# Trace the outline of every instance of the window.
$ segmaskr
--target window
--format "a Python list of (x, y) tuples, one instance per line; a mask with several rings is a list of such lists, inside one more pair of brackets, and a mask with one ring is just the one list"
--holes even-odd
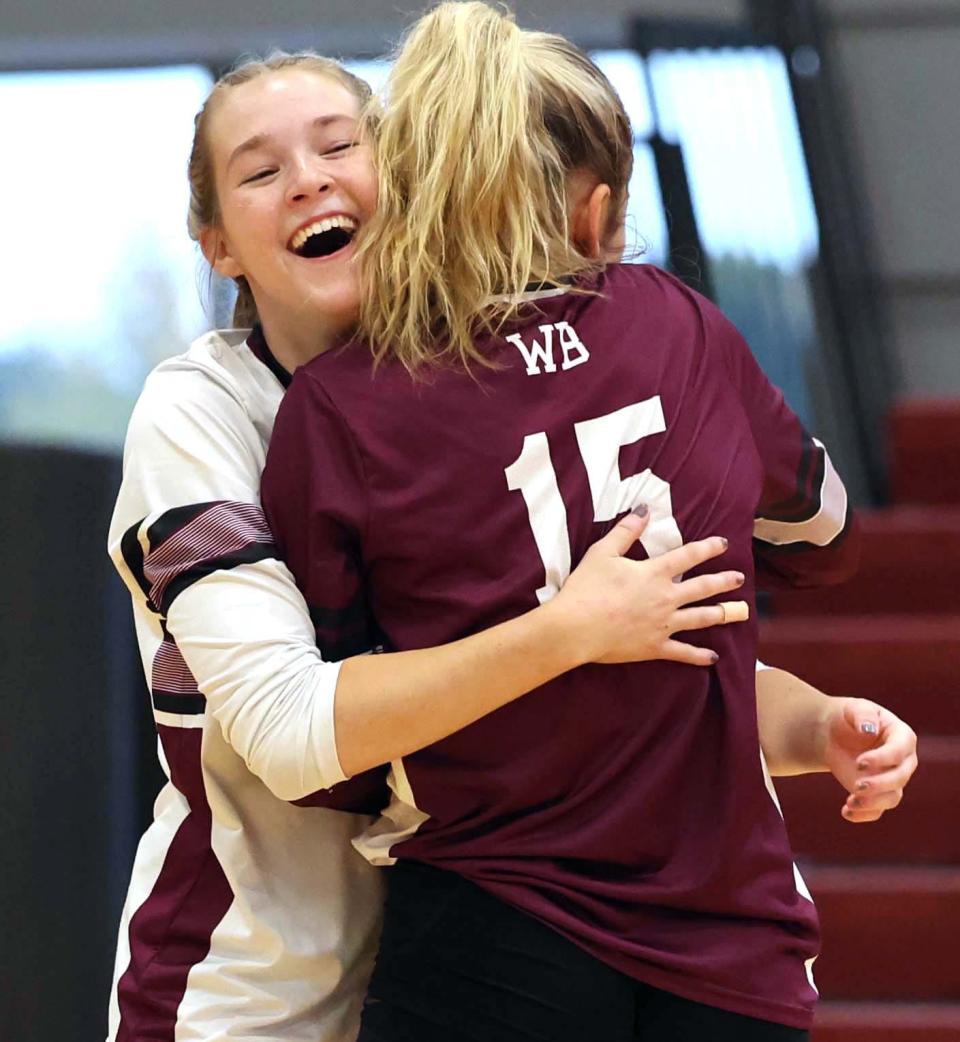
[(648, 140), (655, 135), (681, 148), (696, 221), (717, 302), (744, 333), (768, 375), (784, 390), (793, 407), (808, 425), (814, 423), (812, 386), (817, 370), (815, 313), (808, 275), (818, 256), (819, 230), (784, 58), (777, 49), (753, 48), (653, 51), (646, 61), (633, 51), (596, 52), (593, 56), (619, 92), (634, 125), (636, 166), (632, 182), (628, 229), (647, 250), (641, 259), (669, 267), (668, 221)]
[(148, 371), (161, 359), (180, 350), (206, 326), (198, 290), (203, 266), (185, 228), (188, 197), (186, 170), (194, 117), (213, 83), (208, 71), (198, 67), (0, 75), (0, 107), (5, 119), (5, 160), (0, 169), (0, 195), (5, 201), (4, 248), (0, 256), (0, 278), (4, 303), (0, 313), (0, 438), (116, 449), (122, 441), (130, 410)]

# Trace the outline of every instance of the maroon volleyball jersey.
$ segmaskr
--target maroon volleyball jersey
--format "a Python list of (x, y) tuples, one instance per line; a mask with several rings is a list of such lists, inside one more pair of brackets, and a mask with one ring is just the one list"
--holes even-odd
[[(523, 319), (477, 345), (496, 368), (434, 370), (416, 382), (396, 363), (372, 370), (368, 351), (356, 345), (323, 355), (296, 372), (277, 417), (263, 481), (263, 502), (278, 542), (311, 607), (321, 649), (336, 657), (379, 643), (393, 651), (446, 643), (521, 614), (552, 596), (589, 546), (636, 504), (646, 503), (652, 515), (642, 546), (651, 555), (715, 533), (729, 538), (729, 553), (706, 567), (740, 568), (748, 577), (742, 595), (753, 603), (756, 582), (804, 585), (844, 578), (857, 555), (845, 491), (825, 454), (765, 378), (739, 334), (715, 307), (666, 274), (648, 266), (611, 266), (588, 294), (559, 289), (537, 293)], [(357, 847), (377, 863), (412, 858), (460, 873), (632, 977), (702, 1003), (799, 1027), (808, 1026), (815, 997), (808, 965), (819, 949), (816, 913), (797, 872), (760, 754), (755, 701), (756, 623), (751, 622), (696, 634), (721, 656), (712, 670), (661, 662), (578, 668), (435, 745), (390, 765), (391, 806)]]

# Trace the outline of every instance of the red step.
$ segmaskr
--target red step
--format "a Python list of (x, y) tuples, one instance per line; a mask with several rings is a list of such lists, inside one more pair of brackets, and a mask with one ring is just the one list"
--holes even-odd
[(866, 616), (770, 619), (761, 624), (760, 656), (766, 663), (790, 671), (831, 694), (853, 695), (877, 700), (908, 721), (918, 733), (960, 734), (960, 615), (948, 616)]
[(895, 406), (890, 414), (891, 482), (892, 499), (897, 503), (960, 504), (960, 400), (953, 399), (904, 401)]
[(858, 862), (890, 865), (902, 863), (925, 864), (960, 863), (960, 737), (931, 737), (922, 737), (919, 744), (920, 766), (906, 789), (903, 803), (876, 822), (853, 824), (842, 818), (840, 812), (847, 794), (830, 774), (774, 779), (793, 848), (802, 860), (841, 864)]
[[(825, 613), (866, 614), (960, 612), (960, 508), (900, 507), (861, 515), (863, 531), (863, 550), (860, 569), (852, 579), (836, 587), (778, 593), (772, 600), (772, 611), (776, 616), (819, 615)], [(960, 470), (960, 450), (959, 446), (957, 466)]]
[(817, 1013), (811, 1042), (960, 1042), (960, 1003), (915, 1003), (865, 1002), (860, 1003), (820, 1002)]
[(848, 1000), (885, 998), (914, 1001), (955, 1001), (960, 994), (960, 961), (957, 957), (957, 939), (960, 935), (960, 867), (843, 868), (807, 866), (803, 873), (819, 908), (823, 931), (823, 953), (813, 968), (822, 997)]

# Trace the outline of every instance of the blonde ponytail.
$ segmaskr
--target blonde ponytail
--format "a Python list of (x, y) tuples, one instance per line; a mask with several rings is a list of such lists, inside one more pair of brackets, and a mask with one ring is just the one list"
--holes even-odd
[(365, 231), (360, 251), (363, 289), (360, 324), (378, 359), (393, 355), (410, 369), (439, 360), (487, 364), (473, 343), (476, 335), (494, 330), (520, 308), (519, 296), (527, 286), (565, 280), (599, 266), (569, 242), (566, 192), (569, 173), (583, 166), (595, 172), (625, 198), (632, 154), (629, 124), (613, 89), (589, 59), (561, 37), (519, 30), (511, 16), (481, 2), (446, 2), (414, 24), (398, 53), (387, 87), (387, 110), (370, 114), (367, 125), (375, 147), (380, 190), (378, 212)]

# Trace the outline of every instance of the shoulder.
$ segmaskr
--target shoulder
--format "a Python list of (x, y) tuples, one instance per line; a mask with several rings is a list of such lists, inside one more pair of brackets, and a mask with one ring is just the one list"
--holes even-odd
[(130, 419), (124, 449), (124, 488), (145, 487), (157, 492), (160, 498), (189, 502), (210, 498), (255, 499), (272, 422), (282, 392), (278, 384), (274, 403), (263, 401), (267, 380), (277, 383), (269, 371), (253, 358), (246, 363), (243, 331), (213, 331), (196, 340), (185, 353), (163, 361), (148, 377)]
[(239, 433), (247, 428), (253, 431), (263, 419), (271, 421), (282, 394), (278, 384), (271, 399), (270, 384), (276, 384), (275, 378), (245, 347), (246, 330), (213, 330), (194, 341), (186, 351), (163, 361), (149, 374), (132, 413), (127, 436), (127, 450), (137, 443), (137, 439), (160, 435), (177, 438), (192, 434), (203, 437), (204, 424), (212, 424), (215, 432), (225, 425)]
[(713, 307), (707, 299), (670, 273), (651, 264), (633, 264), (621, 263), (608, 266), (603, 273), (601, 290), (616, 300), (624, 296), (631, 295), (642, 305), (664, 307), (681, 313), (694, 314), (700, 311), (703, 305)]
[(241, 381), (237, 379), (236, 347), (244, 345), (244, 336), (247, 331), (213, 330), (198, 338), (182, 353), (164, 360), (149, 373), (135, 411), (161, 417), (166, 413), (191, 404), (224, 404), (230, 400), (242, 405), (244, 395)]
[(673, 275), (653, 265), (618, 264), (608, 266), (603, 275), (602, 292), (619, 308), (628, 298), (634, 302), (633, 313), (642, 318), (646, 326), (664, 324), (677, 339), (689, 340), (708, 351), (718, 350), (724, 357), (731, 351), (738, 352), (742, 346), (742, 335), (714, 302)]

